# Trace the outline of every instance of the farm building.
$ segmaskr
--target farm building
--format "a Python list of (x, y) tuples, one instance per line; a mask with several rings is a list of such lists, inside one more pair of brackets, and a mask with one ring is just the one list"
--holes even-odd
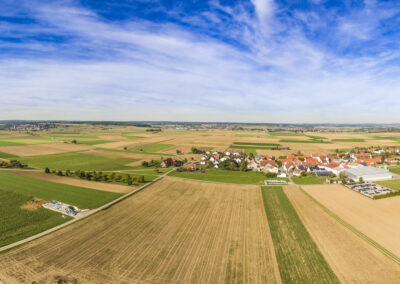
[(378, 180), (391, 179), (392, 177), (392, 173), (386, 169), (373, 167), (365, 166), (361, 166), (359, 167), (350, 169), (346, 169), (345, 172), (346, 176), (350, 178), (355, 181), (357, 181), (361, 178), (365, 181)]

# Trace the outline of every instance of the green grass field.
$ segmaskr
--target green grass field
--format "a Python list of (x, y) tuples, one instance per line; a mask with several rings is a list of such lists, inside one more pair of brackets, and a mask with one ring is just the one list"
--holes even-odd
[(331, 269), (323, 257), (318, 248), (307, 231), (289, 200), (283, 191), (282, 187), (262, 187), (262, 194), (265, 208), (272, 237), (281, 278), (283, 283), (340, 283), (336, 276)]
[(6, 159), (10, 159), (17, 158), (18, 156), (6, 153), (0, 152), (0, 158)]
[(122, 194), (74, 186), (46, 181), (23, 176), (5, 171), (0, 171), (0, 189), (13, 192), (18, 194), (22, 194), (29, 197), (36, 197), (48, 200), (56, 200), (76, 206), (83, 209), (93, 209), (113, 200)]
[(55, 142), (54, 140), (48, 139), (44, 139), (24, 138), (0, 138), (0, 146), (15, 146), (26, 145), (41, 144)]
[(0, 189), (0, 247), (17, 241), (36, 234), (63, 223), (71, 219), (71, 217), (62, 218), (62, 214), (42, 208), (34, 211), (30, 211), (19, 208), (24, 204), (28, 202), (31, 198), (31, 196), (11, 191)]
[(391, 172), (396, 174), (400, 174), (400, 166), (393, 166), (386, 168)]
[(365, 139), (359, 138), (347, 138), (345, 139), (332, 139), (332, 141), (337, 142), (365, 142)]
[(396, 191), (400, 191), (400, 180), (387, 180), (383, 181), (377, 181), (374, 183), (387, 187)]
[(246, 142), (233, 142), (234, 145), (252, 146), (281, 146), (281, 144), (273, 143), (262, 143)]
[(153, 153), (157, 152), (170, 148), (174, 146), (173, 144), (147, 144), (149, 145), (144, 145), (131, 150), (141, 153), (144, 152), (149, 153)]
[(326, 181), (326, 177), (308, 176), (304, 177), (300, 176), (301, 177), (292, 177), (293, 182), (296, 184), (302, 185), (311, 184), (322, 184)]
[(244, 148), (244, 153), (247, 155), (253, 154), (254, 156), (258, 155), (256, 149), (250, 149), (246, 148), (245, 150)]
[(81, 140), (75, 139), (77, 140), (77, 144), (81, 144), (90, 146), (100, 144), (102, 144), (114, 142), (115, 141), (105, 140), (90, 140), (84, 141), (86, 140)]
[(171, 176), (200, 180), (207, 181), (211, 181), (228, 183), (241, 184), (263, 184), (264, 180), (272, 178), (267, 178), (265, 174), (260, 172), (251, 172), (231, 171), (219, 169), (207, 169), (205, 173), (201, 173), (200, 171), (192, 172), (178, 172), (174, 171), (169, 174)]
[(20, 161), (32, 167), (41, 168), (47, 168), (58, 170), (92, 170), (103, 171), (120, 170), (131, 169), (131, 167), (124, 165), (138, 160), (133, 159), (114, 157), (110, 157), (94, 155), (79, 153), (65, 153), (63, 154), (57, 154), (38, 156), (19, 158)]

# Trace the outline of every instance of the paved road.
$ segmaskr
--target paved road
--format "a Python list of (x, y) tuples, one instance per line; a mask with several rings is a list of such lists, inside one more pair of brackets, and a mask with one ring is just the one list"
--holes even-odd
[(124, 195), (114, 200), (95, 209), (89, 211), (87, 214), (79, 216), (67, 222), (47, 230), (14, 243), (1, 247), (0, 248), (0, 252), (7, 250), (26, 243), (39, 238), (46, 235), (58, 230), (76, 222), (79, 220), (86, 218), (108, 207), (113, 205), (118, 202), (138, 192), (147, 187), (166, 176), (169, 173), (176, 169), (173, 169), (161, 175), (157, 178), (150, 182)]

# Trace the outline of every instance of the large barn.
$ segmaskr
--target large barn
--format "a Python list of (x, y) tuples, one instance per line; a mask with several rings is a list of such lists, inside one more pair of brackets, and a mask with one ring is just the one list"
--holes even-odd
[(361, 178), (365, 181), (382, 180), (387, 179), (391, 179), (392, 177), (392, 173), (386, 169), (367, 166), (360, 166), (360, 167), (348, 169), (344, 171), (347, 177), (351, 178), (352, 180), (357, 181)]

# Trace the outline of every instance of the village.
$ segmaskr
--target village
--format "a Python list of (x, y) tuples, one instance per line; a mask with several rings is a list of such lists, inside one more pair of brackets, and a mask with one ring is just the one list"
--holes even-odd
[(233, 170), (242, 170), (260, 172), (264, 172), (268, 178), (283, 178), (298, 177), (310, 175), (321, 177), (326, 177), (326, 183), (341, 183), (365, 181), (391, 179), (393, 174), (385, 168), (400, 163), (400, 148), (369, 148), (360, 150), (360, 149), (323, 155), (317, 154), (305, 155), (300, 153), (277, 157), (266, 155), (247, 155), (240, 151), (228, 151), (224, 152), (214, 151), (207, 151), (203, 153), (198, 161), (193, 160), (184, 166), (185, 170), (195, 171), (204, 168), (209, 168)]

